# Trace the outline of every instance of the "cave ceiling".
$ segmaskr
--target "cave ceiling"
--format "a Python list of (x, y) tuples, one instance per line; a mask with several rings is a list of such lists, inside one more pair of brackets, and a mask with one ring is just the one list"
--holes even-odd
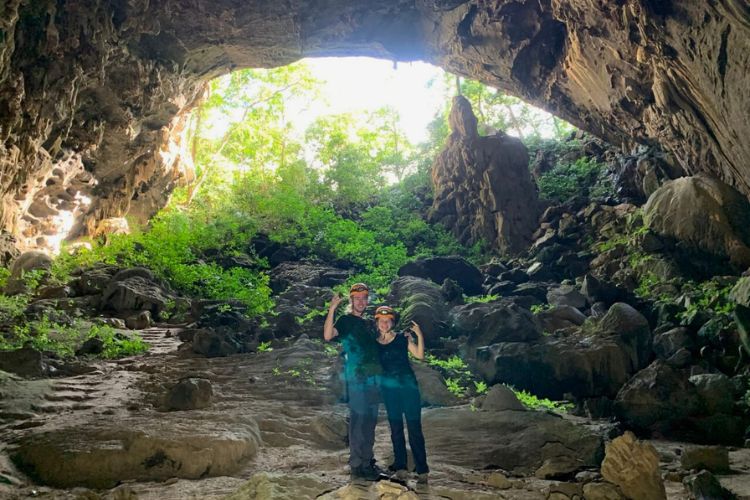
[(165, 204), (172, 189), (193, 175), (184, 137), (188, 114), (205, 93), (205, 81), (238, 68), (281, 66), (304, 57), (366, 55), (399, 61), (422, 60), (503, 89), (625, 149), (638, 143), (663, 147), (687, 173), (709, 172), (750, 195), (749, 87), (744, 80), (750, 68), (750, 6), (743, 0), (680, 2), (667, 1), (525, 0), (268, 1), (226, 0), (0, 0), (0, 227), (15, 236), (20, 247), (50, 247), (62, 232), (70, 236), (95, 233), (104, 221), (126, 216), (145, 221)]

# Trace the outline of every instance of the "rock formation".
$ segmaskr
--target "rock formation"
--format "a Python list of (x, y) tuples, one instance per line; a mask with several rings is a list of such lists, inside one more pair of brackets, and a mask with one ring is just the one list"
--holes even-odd
[(528, 153), (522, 142), (501, 132), (494, 136), (480, 137), (477, 130), (477, 120), (467, 99), (458, 95), (454, 99), (449, 119), (452, 132), (445, 146), (433, 164), (432, 173), (434, 200), (428, 217), (433, 221), (443, 223), (464, 243), (469, 244), (484, 241), (505, 253), (515, 254), (528, 248), (531, 242), (531, 236), (537, 226), (538, 210), (538, 200), (537, 191), (528, 169)]
[(730, 261), (743, 270), (750, 265), (750, 202), (734, 189), (720, 181), (701, 175), (671, 180), (653, 193), (644, 207), (644, 220), (649, 229), (660, 235), (679, 241), (686, 245)]
[(181, 139), (188, 113), (202, 95), (204, 81), (237, 68), (280, 66), (306, 56), (368, 55), (399, 60), (425, 59), (459, 74), (491, 84), (534, 103), (615, 144), (662, 144), (688, 173), (711, 172), (746, 195), (750, 192), (750, 145), (741, 138), (747, 135), (747, 112), (750, 93), (743, 78), (750, 66), (750, 6), (737, 0), (681, 3), (631, 0), (596, 5), (580, 0), (505, 1), (449, 0), (390, 1), (276, 2), (260, 1), (129, 2), (78, 0), (64, 2), (5, 0), (0, 9), (0, 226), (18, 238), (20, 247), (54, 246), (61, 235), (95, 231), (100, 220), (128, 215), (143, 219), (163, 205), (174, 184), (191, 175)]

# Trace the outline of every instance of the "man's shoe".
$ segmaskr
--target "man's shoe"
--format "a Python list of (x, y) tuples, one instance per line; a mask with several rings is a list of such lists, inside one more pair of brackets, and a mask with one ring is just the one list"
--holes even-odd
[(358, 479), (368, 481), (376, 481), (380, 478), (381, 474), (379, 468), (372, 466), (365, 466), (363, 467), (353, 468), (351, 474), (353, 479)]
[(428, 482), (428, 473), (421, 473), (417, 475), (417, 484), (427, 484)]

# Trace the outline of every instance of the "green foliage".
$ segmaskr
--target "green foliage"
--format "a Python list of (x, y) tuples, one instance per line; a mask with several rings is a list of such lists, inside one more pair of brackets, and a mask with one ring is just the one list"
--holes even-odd
[(508, 386), (514, 393), (521, 403), (529, 409), (537, 410), (542, 409), (558, 412), (567, 412), (575, 406), (571, 403), (553, 401), (546, 398), (539, 398), (525, 390), (517, 390), (510, 386)]
[(468, 372), (468, 366), (460, 356), (455, 355), (447, 359), (441, 359), (431, 354), (427, 354), (425, 357), (425, 362), (429, 365), (449, 373), (460, 374)]
[(474, 381), (475, 394), (480, 395), (485, 394), (488, 390), (488, 385), (483, 381)]
[(317, 318), (325, 317), (327, 314), (327, 310), (323, 309), (324, 310), (318, 310), (315, 309), (311, 310), (303, 316), (294, 318), (299, 325), (302, 325)]
[(148, 350), (149, 346), (141, 337), (136, 334), (126, 335), (121, 334), (111, 327), (106, 325), (93, 325), (89, 331), (88, 338), (99, 338), (103, 343), (103, 350), (101, 357), (108, 359), (112, 359), (136, 355), (144, 352)]
[(260, 342), (257, 348), (258, 353), (259, 352), (269, 352), (273, 350), (272, 346), (271, 348), (271, 343), (272, 342), (269, 341), (265, 342)]
[(237, 299), (246, 304), (250, 313), (259, 314), (268, 310), (272, 305), (268, 283), (268, 276), (256, 270), (236, 267), (225, 269), (212, 262), (205, 262), (201, 257), (202, 253), (216, 246), (219, 241), (222, 251), (230, 254), (245, 245), (251, 234), (240, 226), (240, 221), (218, 213), (216, 219), (201, 213), (188, 214), (176, 211), (166, 211), (156, 216), (153, 220), (149, 231), (109, 237), (108, 245), (97, 245), (91, 250), (84, 249), (73, 255), (62, 255), (56, 259), (54, 273), (58, 275), (68, 274), (73, 268), (90, 266), (100, 262), (125, 266), (145, 266), (182, 293), (214, 299)]
[(533, 314), (537, 314), (544, 311), (551, 309), (553, 306), (550, 304), (535, 304), (531, 306), (530, 310)]
[(7, 326), (23, 321), (25, 309), (28, 305), (29, 297), (26, 295), (7, 296), (0, 293), (0, 325)]
[(0, 289), (3, 289), (6, 285), (11, 273), (9, 269), (4, 267), (0, 267)]
[(722, 283), (719, 277), (699, 283), (689, 281), (683, 284), (681, 292), (681, 301), (685, 309), (677, 315), (682, 325), (690, 325), (699, 313), (705, 313), (720, 321), (716, 322), (717, 330), (713, 333), (717, 333), (721, 326), (727, 326), (731, 321), (731, 315), (734, 310), (735, 305), (729, 296), (735, 283)]
[(573, 163), (558, 165), (548, 172), (542, 175), (538, 180), (538, 184), (540, 191), (540, 195), (545, 199), (557, 201), (564, 201), (578, 195), (586, 195), (594, 184), (602, 169), (602, 165), (587, 158), (580, 158)]
[(488, 294), (490, 295), (476, 296), (464, 296), (464, 299), (467, 304), (472, 303), (486, 303), (491, 302), (497, 300), (501, 298), (501, 296), (496, 294)]
[(97, 337), (103, 342), (103, 351), (99, 357), (110, 359), (138, 354), (147, 350), (149, 346), (138, 336), (134, 334), (128, 336), (120, 334), (110, 327), (105, 325), (89, 325), (77, 319), (68, 325), (54, 322), (44, 315), (40, 319), (17, 324), (0, 339), (0, 350), (14, 350), (28, 345), (40, 351), (51, 352), (62, 357), (71, 357), (84, 341), (90, 338)]
[(329, 343), (327, 343), (323, 345), (324, 352), (327, 356), (334, 357), (339, 355), (339, 350), (333, 345)]
[(437, 369), (444, 377), (447, 389), (458, 398), (462, 398), (466, 396), (471, 392), (475, 395), (481, 394), (488, 389), (485, 382), (477, 380), (472, 373), (463, 359), (457, 355), (452, 356), (446, 359), (441, 359), (431, 354), (425, 355), (425, 362), (429, 365)]
[(447, 389), (456, 397), (461, 398), (465, 396), (466, 392), (466, 386), (462, 383), (460, 379), (446, 378), (445, 381)]

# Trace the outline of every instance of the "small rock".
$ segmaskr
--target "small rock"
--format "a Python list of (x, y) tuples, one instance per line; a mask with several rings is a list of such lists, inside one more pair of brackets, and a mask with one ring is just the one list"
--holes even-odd
[(555, 479), (564, 478), (571, 476), (571, 472), (575, 472), (581, 465), (579, 461), (573, 457), (567, 456), (560, 456), (553, 459), (547, 459), (542, 464), (534, 473), (534, 477), (541, 479)]
[(486, 482), (489, 486), (503, 490), (511, 488), (513, 484), (505, 475), (499, 472), (493, 472), (487, 475)]
[(696, 474), (687, 477), (683, 479), (683, 483), (691, 494), (691, 498), (702, 500), (725, 499), (732, 499), (737, 498), (721, 486), (718, 480), (706, 469)]
[(729, 472), (729, 458), (727, 448), (722, 446), (701, 446), (699, 447), (690, 447), (685, 450), (681, 457), (681, 464), (684, 469), (689, 470), (698, 470), (705, 469), (714, 473), (724, 473)]
[(125, 320), (126, 327), (130, 329), (137, 330), (141, 330), (150, 327), (153, 323), (150, 311), (142, 311), (137, 314), (130, 316)]
[(605, 482), (592, 482), (584, 485), (583, 490), (584, 500), (621, 500), (625, 498), (622, 494), (617, 486), (611, 483)]
[(100, 338), (96, 337), (92, 337), (85, 341), (77, 351), (76, 350), (76, 355), (79, 356), (92, 354), (94, 355), (102, 353), (104, 349), (104, 342)]
[(586, 298), (572, 286), (568, 285), (564, 285), (550, 290), (547, 292), (547, 300), (549, 304), (560, 306), (569, 306), (580, 310), (586, 306)]
[(511, 389), (502, 384), (497, 384), (492, 386), (488, 392), (482, 405), (482, 410), (497, 411), (510, 410), (521, 411), (525, 411), (526, 409), (518, 399)]
[(119, 318), (96, 318), (92, 320), (95, 324), (110, 326), (117, 329), (123, 329), (123, 330), (127, 328), (126, 324), (124, 320)]
[(693, 360), (693, 355), (689, 350), (685, 348), (681, 348), (666, 360), (667, 364), (676, 368), (685, 368), (691, 365)]
[(581, 485), (577, 483), (560, 482), (562, 483), (551, 484), (548, 488), (547, 499), (550, 500), (556, 499), (561, 500), (574, 500), (581, 499), (583, 491)]
[(174, 386), (170, 390), (166, 397), (165, 405), (168, 410), (191, 410), (204, 408), (210, 406), (212, 401), (213, 393), (211, 382), (209, 380), (200, 378), (188, 378), (180, 381)]

